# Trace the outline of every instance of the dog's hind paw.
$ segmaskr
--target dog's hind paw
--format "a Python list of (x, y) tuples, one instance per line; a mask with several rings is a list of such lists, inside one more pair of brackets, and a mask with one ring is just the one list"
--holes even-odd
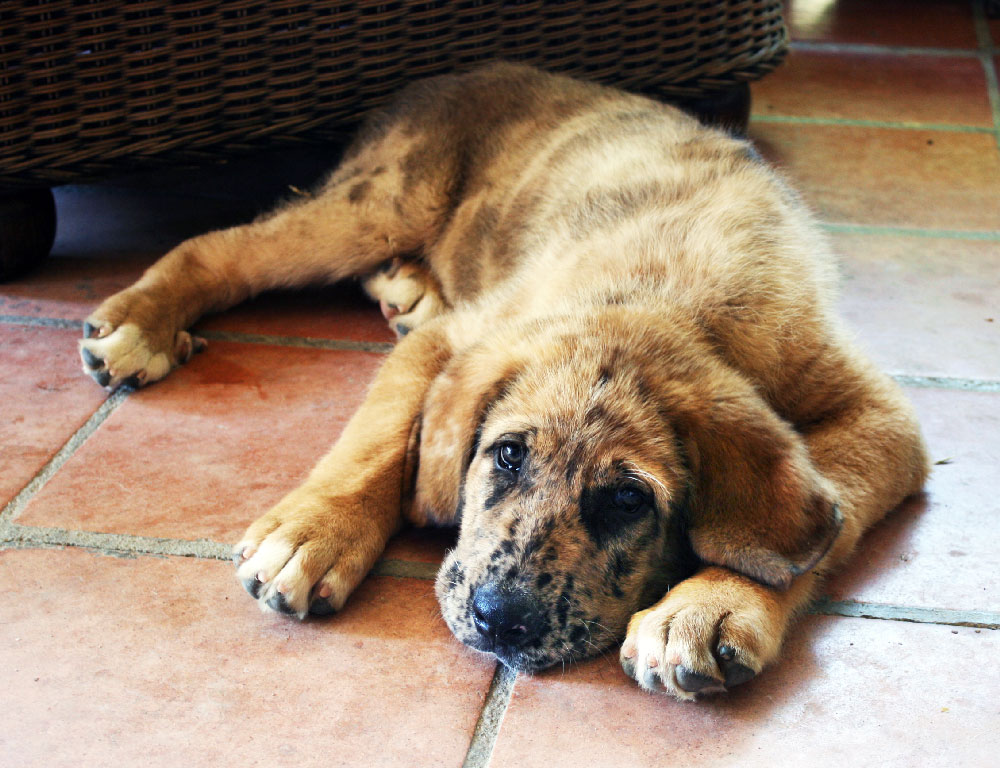
[(427, 268), (417, 263), (395, 258), (363, 281), (363, 287), (370, 297), (379, 303), (382, 312), (397, 337), (402, 337), (447, 309), (437, 281)]
[(772, 590), (722, 568), (708, 568), (674, 588), (657, 605), (633, 615), (620, 654), (620, 661), (624, 671), (648, 692), (664, 692), (682, 700), (693, 700), (702, 695), (724, 692), (751, 679), (777, 656), (788, 618), (781, 601)]

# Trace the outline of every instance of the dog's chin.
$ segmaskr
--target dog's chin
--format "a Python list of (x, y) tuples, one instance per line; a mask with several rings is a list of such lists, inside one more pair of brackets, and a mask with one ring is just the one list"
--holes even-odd
[(512, 671), (530, 673), (540, 671), (559, 663), (564, 660), (552, 654), (548, 655), (527, 654), (521, 651), (501, 648), (496, 648), (489, 650), (476, 648), (484, 652), (492, 654), (498, 661)]
[(552, 651), (536, 650), (526, 652), (507, 646), (498, 645), (476, 633), (470, 636), (463, 636), (456, 633), (456, 637), (466, 646), (482, 653), (492, 655), (501, 663), (508, 668), (516, 672), (537, 672), (557, 664), (570, 661), (577, 658), (577, 654), (562, 656)]

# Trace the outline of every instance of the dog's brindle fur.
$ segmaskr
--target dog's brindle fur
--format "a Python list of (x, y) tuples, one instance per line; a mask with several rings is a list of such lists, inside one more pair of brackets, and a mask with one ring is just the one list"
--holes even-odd
[(441, 569), (436, 588), (445, 620), (459, 639), (517, 668), (533, 669), (600, 651), (623, 636), (622, 665), (641, 685), (687, 699), (745, 681), (775, 659), (790, 621), (812, 596), (821, 575), (846, 559), (864, 530), (923, 483), (929, 467), (918, 428), (902, 393), (852, 347), (832, 311), (834, 270), (826, 244), (802, 203), (745, 142), (705, 127), (674, 109), (643, 98), (514, 65), (502, 65), (416, 83), (370, 121), (333, 175), (315, 195), (256, 222), (185, 241), (150, 268), (137, 284), (105, 301), (87, 322), (82, 349), (86, 370), (106, 386), (150, 383), (185, 361), (200, 344), (185, 330), (205, 311), (224, 308), (263, 290), (361, 276), (402, 338), (377, 375), (365, 402), (307, 481), (251, 526), (234, 552), (240, 578), (262, 606), (302, 616), (338, 610), (403, 523), (461, 526), (458, 542)]

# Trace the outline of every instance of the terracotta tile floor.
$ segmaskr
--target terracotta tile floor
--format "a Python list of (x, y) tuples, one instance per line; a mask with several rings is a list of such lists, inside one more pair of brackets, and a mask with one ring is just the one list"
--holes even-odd
[(99, 299), (135, 279), (156, 256), (185, 236), (252, 217), (293, 184), (303, 186), (330, 162), (331, 153), (298, 152), (192, 173), (170, 172), (59, 190), (60, 231), (52, 259), (32, 276), (0, 287), (0, 594), (0, 766), (206, 765), (580, 766), (997, 765), (1000, 751), (1000, 527), (1000, 93), (997, 89), (1000, 27), (964, 0), (796, 0), (787, 4), (794, 48), (783, 68), (756, 86), (752, 135), (816, 208), (843, 259), (843, 313), (873, 357), (905, 385), (920, 416), (937, 467), (924, 495), (908, 501), (865, 539), (852, 569), (836, 578), (788, 643), (783, 660), (757, 680), (722, 698), (689, 705), (644, 695), (624, 677), (613, 654), (564, 669), (518, 678), (454, 642), (440, 619), (430, 580), (452, 534), (408, 531), (394, 540), (373, 574), (335, 620), (299, 623), (259, 614), (232, 576), (226, 553), (245, 525), (299, 479), (341, 430), (392, 339), (377, 311), (351, 286), (265, 297), (203, 322), (211, 349), (155, 388), (108, 397), (77, 371), (77, 325)]

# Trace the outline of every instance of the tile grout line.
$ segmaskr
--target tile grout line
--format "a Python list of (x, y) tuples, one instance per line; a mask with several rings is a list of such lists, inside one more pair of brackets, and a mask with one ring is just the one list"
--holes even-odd
[(462, 768), (488, 768), (503, 719), (509, 705), (516, 679), (517, 673), (511, 670), (501, 663), (497, 663), (496, 668), (475, 728)]
[[(30, 526), (9, 522), (0, 534), (0, 548), (17, 549), (74, 547), (105, 555), (121, 557), (138, 556), (176, 556), (229, 562), (232, 558), (232, 549), (230, 545), (207, 539), (194, 540), (88, 531), (38, 526)], [(377, 561), (370, 571), (370, 575), (434, 581), (440, 564), (384, 558)]]
[[(208, 340), (290, 347), (342, 351), (364, 351), (384, 354), (390, 352), (396, 346), (391, 342), (362, 341), (249, 333), (228, 331), (207, 330), (194, 332)], [(5, 324), (44, 327), (71, 330), (82, 330), (82, 321), (26, 315), (0, 314), (0, 323)]]
[(862, 43), (793, 40), (789, 46), (791, 51), (844, 54), (903, 56), (951, 57), (956, 58), (978, 58), (981, 54), (994, 55), (1000, 53), (1000, 48), (991, 44), (974, 48), (951, 48), (908, 46)]
[(207, 539), (189, 540), (76, 530), (36, 526), (26, 526), (11, 522), (3, 532), (0, 541), (0, 547), (23, 549), (40, 548), (74, 547), (106, 555), (123, 557), (154, 556), (178, 556), (227, 561), (231, 559), (230, 547)]
[(914, 388), (933, 388), (958, 391), (989, 392), (1000, 392), (1000, 381), (983, 379), (970, 379), (942, 376), (916, 376), (898, 373), (890, 373), (891, 377), (902, 386)]
[(213, 331), (195, 331), (196, 334), (208, 340), (212, 340), (265, 345), (340, 351), (361, 351), (385, 354), (391, 352), (395, 345), (390, 342), (376, 342), (275, 335), (225, 331)]
[(26, 315), (0, 314), (0, 323), (15, 325), (20, 325), (82, 331), (82, 321), (77, 321), (58, 318), (41, 317)]
[(986, 81), (987, 91), (995, 132), (998, 150), (1000, 150), (1000, 84), (998, 84), (997, 73), (992, 58), (1000, 53), (993, 43), (982, 0), (973, 0), (974, 23), (977, 39), (979, 46), (978, 57), (983, 68)]
[(6, 538), (7, 530), (14, 525), (13, 521), (31, 499), (101, 425), (126, 399), (130, 390), (120, 389), (109, 396), (86, 421), (83, 425), (76, 430), (56, 453), (4, 508), (0, 512), (0, 540)]
[(388, 558), (378, 560), (373, 567), (369, 575), (394, 577), (399, 578), (409, 578), (435, 581), (441, 564), (416, 561), (401, 560)]
[[(230, 332), (213, 332), (205, 337), (243, 343), (256, 343), (269, 345), (332, 350), (347, 350), (386, 353), (394, 347), (391, 343), (342, 341)], [(939, 376), (923, 376), (900, 373), (892, 373), (894, 379), (905, 386), (990, 392), (1000, 391), (1000, 381), (995, 380)], [(74, 329), (80, 327), (80, 322), (51, 318), (0, 314), (0, 324), (7, 324)], [(875, 228), (823, 224), (827, 230), (863, 234), (874, 234)], [(1000, 232), (987, 234), (1000, 241)], [(854, 232), (863, 228), (866, 232)], [(4, 515), (0, 513), (0, 521)]]
[[(189, 540), (30, 526), (8, 523), (0, 540), (0, 549), (43, 549), (72, 547), (114, 557), (175, 556), (227, 562), (232, 559), (229, 545), (206, 539)], [(812, 614), (898, 621), (949, 626), (964, 626), (1000, 629), (1000, 616), (999, 612), (924, 607), (848, 600), (838, 601), (819, 597), (806, 611)], [(436, 563), (385, 558), (376, 562), (368, 575), (434, 581), (441, 565)]]
[(820, 227), (828, 232), (876, 236), (900, 236), (917, 237), (929, 239), (952, 239), (974, 241), (1000, 241), (1000, 230), (950, 230), (882, 225), (869, 225), (831, 222), (820, 222)]
[[(340, 341), (290, 337), (238, 334), (226, 332), (226, 340), (243, 343), (257, 343), (270, 345), (339, 350), (369, 351), (381, 353), (388, 352), (392, 347), (390, 343)], [(891, 374), (896, 381), (905, 386), (924, 388), (936, 388), (969, 391), (996, 392), (1000, 390), (1000, 380), (929, 375), (917, 375), (897, 372)], [(0, 315), (0, 323), (20, 325), (67, 328), (80, 325), (66, 325), (72, 321), (26, 316)], [(120, 390), (116, 395), (123, 393), (126, 390)], [(104, 402), (109, 403), (114, 395)], [(4, 513), (0, 513), (1, 521)], [(1000, 233), (996, 233), (999, 240)]]
[(766, 123), (804, 125), (859, 127), (867, 127), (900, 130), (918, 130), (942, 132), (976, 133), (993, 134), (997, 132), (998, 128), (994, 126), (976, 126), (960, 124), (940, 123), (928, 123), (908, 121), (889, 121), (828, 117), (818, 117), (753, 113), (750, 119), (752, 123)]
[(916, 607), (848, 600), (836, 601), (825, 598), (819, 598), (807, 610), (808, 614), (825, 615), (948, 626), (978, 627), (995, 630), (1000, 628), (1000, 613), (985, 611)]

